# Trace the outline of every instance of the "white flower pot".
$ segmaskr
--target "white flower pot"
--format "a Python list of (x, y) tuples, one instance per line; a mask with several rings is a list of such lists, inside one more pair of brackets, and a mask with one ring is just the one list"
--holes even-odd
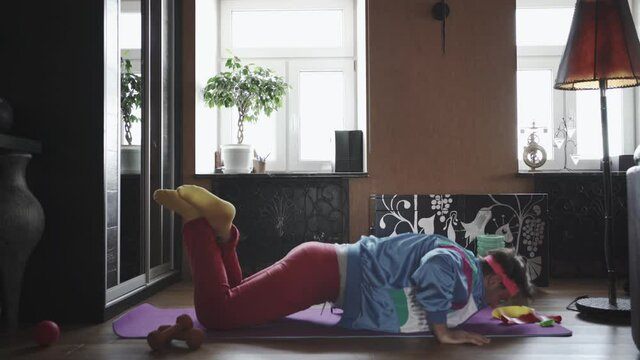
[(227, 174), (251, 173), (253, 166), (253, 154), (251, 145), (241, 144), (229, 144), (221, 146), (221, 157), (224, 164), (222, 171)]
[(141, 170), (141, 147), (138, 145), (121, 145), (121, 157), (120, 161), (121, 169), (121, 174), (140, 174)]

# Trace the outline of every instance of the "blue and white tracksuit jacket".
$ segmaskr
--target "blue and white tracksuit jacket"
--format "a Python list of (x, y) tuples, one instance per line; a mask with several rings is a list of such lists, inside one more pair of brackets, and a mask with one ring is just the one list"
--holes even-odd
[(363, 236), (357, 243), (346, 245), (346, 282), (343, 291), (342, 317), (338, 325), (346, 328), (375, 330), (391, 332), (416, 332), (429, 330), (429, 323), (436, 324), (447, 323), (448, 327), (453, 327), (465, 321), (478, 310), (485, 307), (482, 270), (478, 259), (472, 253), (443, 236), (408, 233), (389, 237), (381, 238)]

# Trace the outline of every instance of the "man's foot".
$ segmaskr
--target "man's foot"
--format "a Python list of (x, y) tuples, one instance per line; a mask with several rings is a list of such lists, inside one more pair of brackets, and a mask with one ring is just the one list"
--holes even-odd
[(199, 214), (204, 217), (214, 230), (219, 238), (220, 242), (223, 243), (230, 240), (230, 233), (233, 220), (235, 216), (235, 209), (234, 205), (220, 198), (201, 187), (194, 185), (182, 185), (177, 190), (180, 197), (198, 210)]
[(162, 189), (157, 189), (153, 195), (153, 199), (159, 204), (179, 214), (183, 219), (186, 222), (202, 217), (197, 209), (180, 197), (176, 190)]

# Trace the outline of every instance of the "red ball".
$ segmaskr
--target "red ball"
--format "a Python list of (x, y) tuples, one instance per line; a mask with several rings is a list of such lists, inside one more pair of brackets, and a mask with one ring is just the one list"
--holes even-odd
[(56, 342), (60, 334), (60, 330), (57, 324), (52, 321), (46, 320), (42, 321), (36, 325), (33, 336), (36, 343), (41, 346), (48, 346)]

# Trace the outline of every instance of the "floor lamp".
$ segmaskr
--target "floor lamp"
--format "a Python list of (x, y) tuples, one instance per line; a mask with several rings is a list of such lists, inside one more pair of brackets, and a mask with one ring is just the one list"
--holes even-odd
[(600, 315), (608, 317), (630, 316), (630, 304), (628, 299), (618, 299), (616, 295), (616, 276), (614, 268), (612, 229), (613, 219), (611, 168), (609, 154), (606, 89), (640, 86), (640, 45), (627, 0), (577, 0), (569, 36), (558, 71), (555, 88), (561, 90), (600, 90), (603, 155), (602, 163), (604, 204), (604, 251), (609, 283), (609, 298), (587, 297), (580, 299), (576, 302), (576, 308), (582, 313), (590, 315)]

